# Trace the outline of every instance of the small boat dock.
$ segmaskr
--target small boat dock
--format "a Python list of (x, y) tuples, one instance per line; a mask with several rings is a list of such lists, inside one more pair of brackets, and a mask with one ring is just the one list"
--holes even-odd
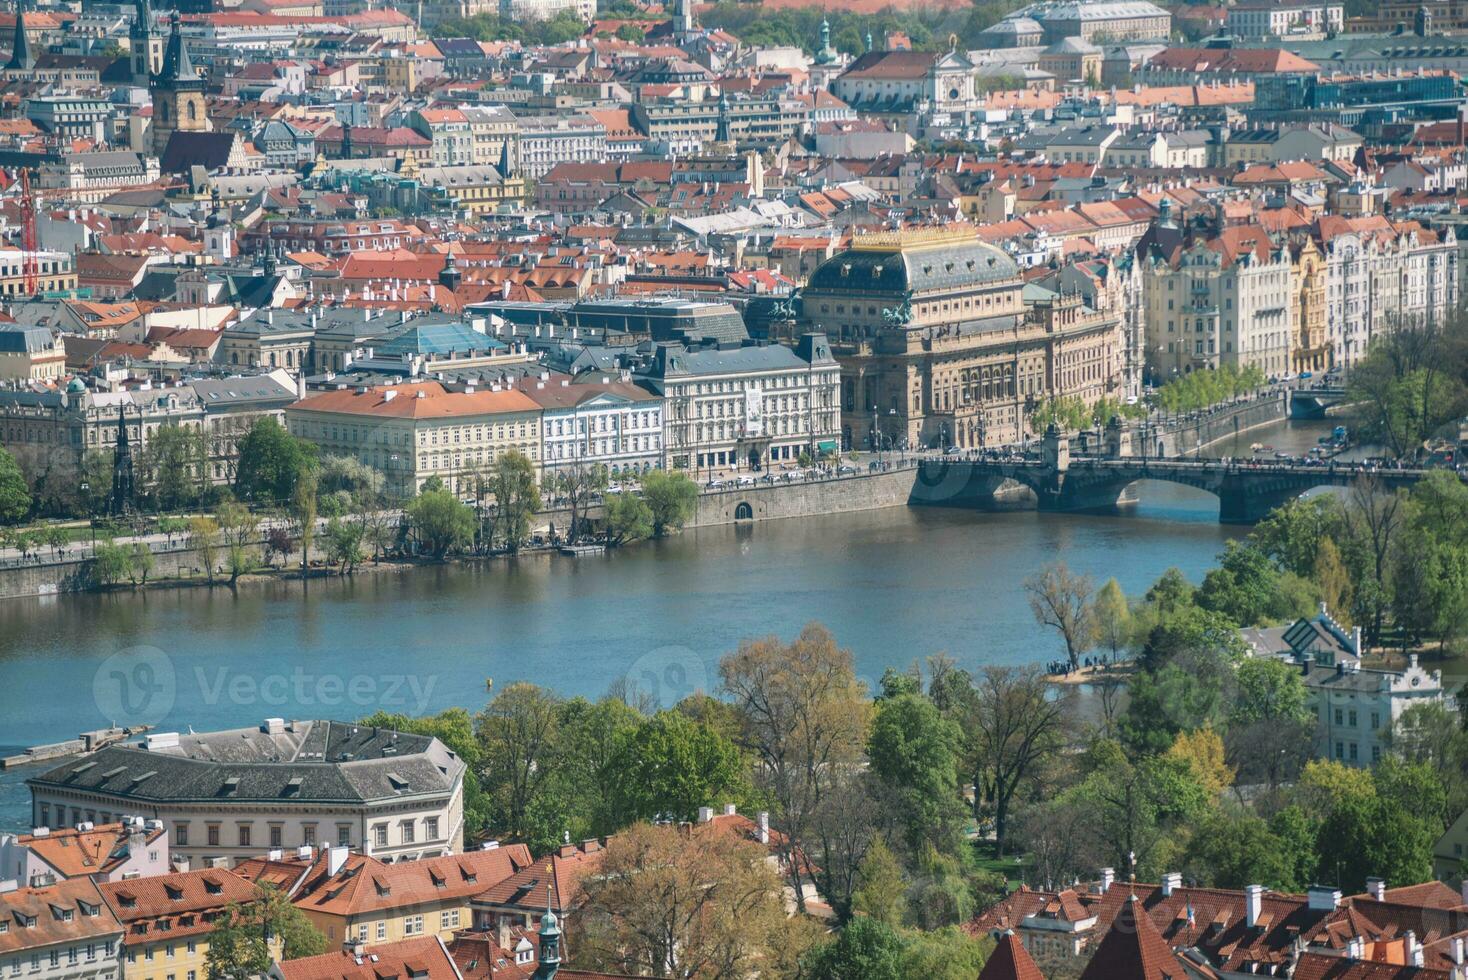
[(583, 543), (572, 545), (563, 545), (558, 549), (559, 554), (570, 557), (583, 557), (605, 554), (606, 546), (600, 543)]
[(149, 730), (150, 725), (130, 728), (111, 728), (81, 733), (76, 739), (30, 747), (20, 754), (0, 757), (0, 771), (12, 769), (20, 766), (87, 754)]

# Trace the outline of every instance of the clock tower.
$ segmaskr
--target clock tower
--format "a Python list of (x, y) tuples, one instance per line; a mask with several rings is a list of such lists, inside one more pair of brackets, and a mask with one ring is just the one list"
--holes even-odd
[(180, 19), (175, 11), (161, 71), (153, 77), (151, 86), (153, 113), (153, 154), (161, 158), (172, 134), (177, 131), (200, 132), (209, 130), (203, 81), (189, 58), (187, 43), (181, 34)]

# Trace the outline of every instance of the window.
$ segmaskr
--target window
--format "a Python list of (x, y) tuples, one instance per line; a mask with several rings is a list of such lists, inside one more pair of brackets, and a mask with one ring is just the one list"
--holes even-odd
[(219, 825), (212, 824), (207, 827), (207, 842), (209, 846), (219, 846)]
[(350, 825), (338, 825), (337, 830), (337, 842), (338, 846), (348, 846), (350, 843)]
[(411, 820), (406, 820), (401, 822), (401, 839), (402, 843), (413, 843), (415, 840), (415, 823)]
[(1371, 721), (1370, 728), (1374, 731), (1380, 728), (1380, 712), (1372, 712), (1370, 717)]
[(386, 940), (386, 920), (377, 921), (376, 928), (376, 940)]
[(302, 836), (303, 844), (310, 846), (314, 846), (316, 842), (316, 833), (317, 829), (314, 824), (308, 824), (303, 826), (302, 831)]
[(277, 848), (282, 846), (282, 826), (273, 824), (269, 828), (269, 839), (271, 848)]
[(404, 927), (403, 931), (405, 936), (412, 936), (421, 934), (423, 931), (423, 917), (420, 913), (419, 915), (408, 916), (404, 918)]
[(440, 929), (444, 930), (458, 927), (460, 922), (460, 909), (452, 909), (440, 912)]
[(1334, 721), (1335, 725), (1339, 726), (1343, 724), (1343, 709), (1338, 707), (1334, 709)]
[(251, 827), (247, 824), (241, 824), (238, 828), (238, 842), (240, 846), (250, 846), (251, 842)]
[(1358, 745), (1355, 741), (1349, 744), (1349, 757), (1352, 762), (1357, 761), (1358, 757)]
[(436, 840), (440, 834), (438, 829), (439, 822), (437, 817), (429, 817), (425, 819), (425, 837), (429, 840)]
[(374, 829), (374, 841), (376, 846), (383, 847), (388, 845), (388, 830), (386, 824), (379, 824)]

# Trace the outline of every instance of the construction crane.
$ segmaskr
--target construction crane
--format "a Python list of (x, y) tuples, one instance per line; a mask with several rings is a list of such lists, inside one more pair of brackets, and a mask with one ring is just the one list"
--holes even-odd
[(37, 251), (36, 210), (35, 200), (32, 193), (29, 169), (21, 169), (22, 251), (22, 262), (25, 296), (35, 297), (39, 293)]

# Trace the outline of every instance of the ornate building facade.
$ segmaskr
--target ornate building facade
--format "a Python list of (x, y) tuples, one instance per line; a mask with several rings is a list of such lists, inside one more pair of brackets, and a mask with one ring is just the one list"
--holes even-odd
[(975, 448), (1015, 442), (1029, 434), (1028, 416), (1046, 397), (1077, 396), (1091, 403), (1104, 395), (1118, 396), (1122, 383), (1123, 349), (1122, 317), (1113, 311), (1095, 311), (1076, 294), (1049, 292), (1028, 305), (1018, 265), (1004, 251), (975, 239), (972, 231), (922, 230), (856, 236), (851, 247), (819, 266), (802, 294), (805, 329), (825, 331), (841, 366), (842, 436), (851, 449), (944, 446)]

